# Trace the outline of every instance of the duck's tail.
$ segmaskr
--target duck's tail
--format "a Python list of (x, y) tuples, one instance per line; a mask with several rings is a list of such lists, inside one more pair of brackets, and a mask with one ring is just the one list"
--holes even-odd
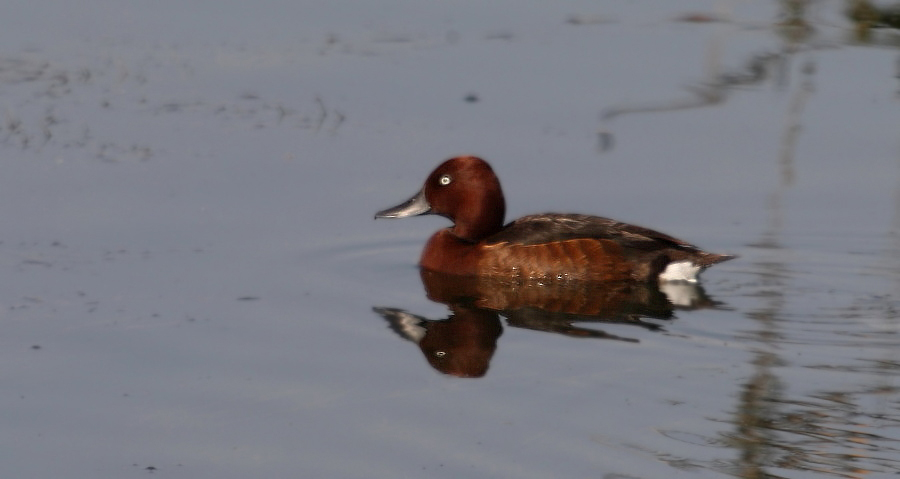
[(667, 264), (663, 271), (659, 275), (659, 280), (664, 282), (671, 281), (683, 281), (691, 283), (696, 283), (701, 272), (712, 265), (732, 259), (736, 258), (736, 255), (724, 254), (718, 254), (704, 252), (689, 259), (684, 259)]

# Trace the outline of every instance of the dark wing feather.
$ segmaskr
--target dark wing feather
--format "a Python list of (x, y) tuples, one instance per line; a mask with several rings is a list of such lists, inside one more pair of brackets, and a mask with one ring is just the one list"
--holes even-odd
[(487, 238), (484, 242), (491, 243), (507, 242), (517, 244), (530, 245), (562, 240), (585, 238), (605, 239), (613, 241), (624, 247), (642, 250), (655, 250), (670, 248), (692, 251), (699, 251), (698, 247), (660, 232), (606, 218), (588, 215), (547, 213), (522, 217), (508, 224), (499, 232)]

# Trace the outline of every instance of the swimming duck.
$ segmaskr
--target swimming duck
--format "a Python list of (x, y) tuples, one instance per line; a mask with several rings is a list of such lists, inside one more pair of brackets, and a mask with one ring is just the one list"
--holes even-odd
[(429, 175), (420, 191), (404, 203), (376, 213), (375, 218), (400, 218), (428, 214), (444, 216), (454, 222), (453, 226), (438, 231), (429, 239), (421, 256), (420, 266), (428, 270), (463, 276), (480, 276), (521, 281), (635, 281), (639, 282), (678, 281), (697, 282), (699, 273), (713, 265), (736, 257), (734, 255), (709, 253), (689, 243), (651, 229), (592, 215), (548, 213), (525, 216), (504, 225), (505, 202), (499, 180), (490, 165), (482, 159), (474, 156), (459, 156), (443, 162)]

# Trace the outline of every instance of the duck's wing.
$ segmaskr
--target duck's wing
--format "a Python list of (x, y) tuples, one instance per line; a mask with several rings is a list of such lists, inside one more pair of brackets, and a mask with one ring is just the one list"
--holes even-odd
[(615, 241), (625, 247), (641, 249), (657, 249), (665, 247), (700, 251), (697, 247), (684, 241), (654, 230), (606, 218), (588, 215), (547, 213), (522, 217), (508, 224), (499, 232), (484, 240), (489, 243), (505, 242), (528, 245), (564, 240), (585, 238), (604, 239)]
[(487, 238), (486, 243), (507, 243), (529, 245), (576, 239), (589, 238), (615, 242), (626, 251), (642, 257), (648, 253), (647, 262), (661, 254), (668, 258), (662, 262), (687, 260), (704, 268), (716, 263), (732, 259), (734, 255), (709, 253), (690, 243), (655, 230), (610, 219), (590, 215), (548, 213), (522, 217), (508, 224), (499, 232)]

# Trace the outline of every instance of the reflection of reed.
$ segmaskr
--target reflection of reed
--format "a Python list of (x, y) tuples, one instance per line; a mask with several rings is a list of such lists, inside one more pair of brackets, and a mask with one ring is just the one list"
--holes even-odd
[[(778, 406), (784, 402), (784, 387), (773, 369), (782, 362), (777, 353), (780, 336), (779, 329), (780, 316), (785, 306), (784, 292), (786, 288), (787, 269), (776, 253), (771, 260), (761, 261), (759, 266), (765, 304), (760, 309), (748, 314), (760, 327), (755, 333), (755, 340), (763, 347), (755, 352), (754, 373), (744, 385), (734, 420), (738, 431), (728, 440), (739, 452), (738, 464), (740, 477), (749, 478), (771, 477), (766, 471), (767, 467), (781, 463), (794, 456), (778, 446), (775, 431), (781, 427), (785, 419)], [(770, 221), (756, 245), (777, 252), (783, 225), (783, 197), (795, 180), (794, 161), (797, 139), (801, 130), (803, 108), (812, 90), (812, 79), (815, 69), (811, 64), (802, 68), (806, 77), (799, 88), (795, 91), (787, 112), (787, 118), (778, 160), (779, 172), (779, 182), (767, 202)], [(792, 467), (784, 463), (783, 467)]]
[[(602, 124), (620, 116), (639, 113), (655, 113), (707, 107), (717, 105), (727, 100), (729, 94), (743, 86), (759, 84), (775, 75), (778, 84), (784, 83), (789, 67), (787, 60), (800, 49), (799, 45), (811, 34), (812, 29), (804, 18), (805, 10), (808, 5), (806, 0), (785, 0), (782, 6), (783, 10), (776, 25), (783, 38), (787, 40), (785, 48), (779, 52), (764, 52), (753, 55), (736, 70), (722, 72), (720, 59), (725, 37), (735, 31), (735, 24), (725, 21), (728, 15), (717, 17), (720, 24), (717, 34), (710, 43), (706, 56), (706, 81), (686, 88), (688, 94), (681, 98), (653, 103), (612, 106), (601, 111), (600, 118)], [(614, 144), (613, 136), (606, 127), (601, 127), (598, 136), (598, 148), (601, 152), (611, 150)], [(785, 136), (796, 136), (798, 130), (788, 129)], [(794, 103), (803, 103), (806, 99), (797, 96)], [(794, 147), (791, 141), (782, 144), (786, 147)]]
[[(600, 115), (601, 122), (606, 122), (620, 116), (639, 113), (655, 113), (698, 108), (716, 105), (724, 101), (730, 92), (741, 86), (760, 83), (769, 77), (773, 69), (777, 72), (783, 69), (784, 53), (763, 53), (752, 56), (740, 69), (720, 74), (719, 59), (722, 42), (718, 38), (710, 43), (710, 49), (707, 56), (707, 81), (687, 88), (689, 94), (681, 98), (651, 103), (614, 106), (604, 109)], [(599, 135), (600, 149), (605, 150), (612, 147), (612, 135), (603, 127)]]
[(777, 463), (778, 448), (773, 446), (777, 443), (772, 425), (779, 423), (778, 405), (783, 401), (783, 387), (781, 382), (773, 372), (773, 368), (779, 364), (779, 358), (775, 352), (777, 345), (779, 313), (785, 304), (781, 288), (784, 266), (774, 262), (760, 266), (771, 273), (764, 279), (767, 292), (765, 306), (750, 315), (761, 328), (756, 332), (758, 342), (767, 346), (769, 350), (758, 350), (753, 362), (754, 373), (744, 385), (734, 419), (737, 429), (727, 442), (739, 452), (738, 464), (740, 477), (749, 478), (769, 477), (765, 471), (766, 466)]
[[(765, 302), (759, 309), (748, 314), (759, 325), (753, 339), (761, 346), (755, 353), (753, 375), (744, 383), (733, 421), (736, 431), (725, 440), (740, 452), (736, 464), (739, 477), (751, 478), (772, 477), (769, 468), (808, 471), (850, 478), (868, 477), (875, 472), (897, 471), (900, 464), (899, 449), (890, 445), (895, 441), (880, 434), (879, 428), (900, 428), (900, 420), (891, 417), (890, 407), (883, 407), (876, 413), (864, 400), (895, 395), (899, 388), (885, 381), (895, 377), (900, 363), (893, 356), (893, 347), (883, 347), (893, 358), (869, 362), (867, 366), (825, 364), (817, 366), (800, 366), (811, 370), (848, 371), (859, 377), (864, 374), (876, 375), (880, 384), (855, 390), (824, 390), (792, 398), (776, 371), (778, 367), (790, 365), (788, 358), (782, 356), (785, 344), (796, 342), (796, 338), (788, 338), (784, 328), (792, 324), (784, 315), (791, 274), (782, 259), (780, 239), (784, 232), (783, 197), (795, 182), (794, 156), (805, 103), (813, 88), (815, 69), (811, 64), (801, 68), (805, 78), (795, 91), (789, 106), (778, 160), (779, 182), (766, 202), (771, 219), (755, 246), (763, 248), (772, 256), (757, 263), (761, 285), (759, 295)], [(895, 218), (890, 235), (893, 247), (888, 256), (895, 259), (900, 252), (900, 192), (898, 190)], [(897, 313), (891, 308), (886, 308), (886, 323), (896, 328)], [(846, 321), (861, 312), (839, 314), (839, 320)], [(873, 342), (861, 340), (852, 344), (875, 346)], [(900, 269), (892, 277), (900, 278)]]
[[(715, 57), (709, 62), (710, 78), (707, 82), (687, 88), (689, 95), (684, 98), (642, 105), (636, 105), (616, 106), (605, 109), (601, 114), (601, 120), (607, 121), (619, 116), (628, 114), (653, 112), (654, 113), (697, 108), (715, 105), (724, 101), (728, 93), (738, 87), (762, 82), (768, 77), (773, 66), (781, 67), (782, 54), (767, 53), (753, 56), (743, 66), (740, 70), (719, 74)], [(710, 55), (714, 57), (718, 54), (714, 49)]]
[[(783, 244), (785, 233), (785, 199), (796, 182), (796, 156), (807, 104), (815, 90), (816, 70), (814, 62), (791, 66), (796, 53), (822, 47), (802, 43), (810, 31), (804, 20), (805, 9), (811, 2), (784, 0), (780, 24), (794, 29), (781, 32), (785, 45), (779, 53), (755, 55), (736, 76), (709, 69), (710, 82), (691, 92), (690, 97), (664, 103), (610, 108), (602, 116), (603, 121), (627, 114), (704, 107), (724, 102), (734, 86), (764, 81), (772, 77), (790, 92), (775, 167), (778, 179), (766, 201), (768, 220), (753, 247), (761, 248), (754, 268), (758, 271), (755, 296), (762, 299), (758, 309), (747, 313), (757, 327), (749, 341), (757, 347), (752, 360), (752, 373), (741, 386), (733, 416), (728, 419), (733, 428), (721, 440), (739, 453), (732, 464), (711, 463), (708, 467), (744, 478), (783, 477), (772, 473), (804, 471), (845, 478), (880, 477), (900, 471), (900, 419), (897, 400), (900, 385), (895, 384), (900, 370), (896, 339), (900, 330), (900, 308), (895, 297), (900, 295), (900, 186), (894, 199), (894, 218), (888, 233), (888, 249), (873, 257), (879, 262), (870, 273), (892, 277), (890, 294), (857, 298), (855, 303), (833, 316), (813, 313), (815, 304), (806, 305), (800, 312), (817, 316), (809, 321), (798, 319), (791, 307), (798, 284), (791, 284), (796, 272), (791, 271)], [(795, 346), (823, 347), (827, 352), (859, 351), (848, 365), (831, 357), (821, 363), (802, 364), (801, 349)], [(829, 386), (815, 387), (813, 381), (790, 383), (784, 373), (826, 375)], [(818, 342), (803, 335), (824, 322), (829, 334), (842, 335), (843, 339)], [(883, 327), (872, 333), (851, 329), (861, 320), (879, 322)], [(600, 134), (601, 146), (612, 148), (612, 135)], [(657, 459), (671, 463), (671, 456), (657, 452)], [(710, 58), (717, 58), (717, 45), (710, 45)], [(789, 75), (796, 72), (800, 75), (798, 83)], [(834, 319), (833, 325), (822, 319)], [(852, 385), (843, 385), (850, 378)]]
[(783, 225), (783, 197), (787, 190), (793, 185), (795, 178), (794, 158), (799, 135), (802, 130), (801, 123), (803, 110), (809, 97), (814, 90), (812, 78), (815, 72), (815, 66), (810, 61), (801, 68), (805, 77), (801, 84), (792, 97), (788, 108), (782, 140), (779, 151), (778, 165), (779, 169), (779, 183), (777, 187), (767, 199), (767, 206), (770, 217), (768, 226), (761, 239), (752, 246), (763, 248), (777, 248), (779, 233)]

